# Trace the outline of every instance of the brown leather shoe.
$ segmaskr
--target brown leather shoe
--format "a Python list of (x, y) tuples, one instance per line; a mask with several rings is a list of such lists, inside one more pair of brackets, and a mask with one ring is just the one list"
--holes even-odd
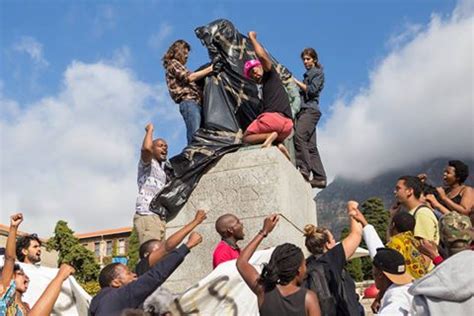
[(327, 181), (325, 180), (312, 179), (313, 180), (309, 181), (310, 183), (312, 188), (318, 188), (322, 189), (326, 188), (327, 184)]

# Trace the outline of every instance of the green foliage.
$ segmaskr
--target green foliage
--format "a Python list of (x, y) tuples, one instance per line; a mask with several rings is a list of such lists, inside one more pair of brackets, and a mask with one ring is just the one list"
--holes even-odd
[(53, 237), (48, 240), (47, 247), (48, 250), (55, 250), (59, 252), (58, 265), (62, 263), (67, 263), (73, 266), (76, 270), (75, 277), (79, 282), (84, 283), (96, 280), (99, 272), (99, 266), (92, 251), (89, 250), (79, 243), (79, 239), (74, 236), (74, 232), (68, 227), (67, 222), (61, 220), (56, 223)]
[(96, 281), (90, 281), (86, 282), (80, 282), (80, 284), (87, 293), (92, 296), (96, 295), (100, 290), (100, 286), (98, 282)]
[[(361, 259), (362, 258), (357, 258), (350, 260), (346, 263), (345, 268), (354, 280), (358, 282), (363, 280), (362, 264)], [(346, 238), (349, 233), (349, 229), (347, 227), (342, 230), (341, 235), (341, 240), (345, 238)]]
[[(384, 209), (383, 201), (379, 198), (374, 197), (370, 198), (361, 204), (360, 209), (369, 224), (373, 225), (381, 239), (384, 244), (386, 243), (386, 234), (389, 222), (389, 212)], [(361, 262), (363, 277), (364, 280), (369, 280), (373, 279), (372, 272), (372, 262), (370, 257), (361, 258)], [(360, 246), (365, 248), (367, 247), (364, 241)]]
[(139, 251), (140, 243), (139, 245), (138, 235), (135, 228), (134, 227), (129, 238), (128, 245), (128, 259), (129, 259), (127, 264), (129, 268), (133, 271), (135, 267), (139, 260)]

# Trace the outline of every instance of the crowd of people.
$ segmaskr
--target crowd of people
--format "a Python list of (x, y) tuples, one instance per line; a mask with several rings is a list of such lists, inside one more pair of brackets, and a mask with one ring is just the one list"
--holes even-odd
[[(221, 240), (215, 247), (212, 262), (214, 268), (225, 262), (234, 260), (241, 277), (256, 296), (260, 315), (364, 315), (364, 309), (355, 290), (355, 283), (344, 267), (364, 239), (373, 262), (373, 275), (378, 294), (372, 305), (373, 311), (381, 315), (434, 315), (451, 312), (459, 316), (474, 311), (472, 262), (474, 258), (471, 248), (474, 193), (472, 188), (464, 184), (469, 174), (468, 167), (460, 160), (449, 161), (443, 176), (445, 187), (432, 187), (425, 175), (400, 177), (394, 185), (394, 194), (397, 202), (391, 210), (387, 245), (383, 244), (375, 229), (366, 219), (355, 201), (348, 201), (347, 210), (350, 232), (342, 241), (336, 242), (333, 232), (309, 222), (304, 229), (304, 242), (310, 255), (306, 258), (298, 246), (288, 243), (276, 246), (269, 261), (260, 272), (249, 261), (263, 240), (277, 228), (279, 214), (272, 214), (265, 218), (262, 228), (244, 248), (237, 244), (246, 238), (242, 221), (234, 214), (222, 214), (214, 225)], [(152, 212), (149, 207), (151, 201), (170, 179), (167, 142), (162, 138), (153, 139), (154, 125), (148, 124), (145, 129), (138, 168), (138, 194), (133, 222), (140, 242), (139, 254), (140, 260), (133, 271), (122, 263), (111, 263), (101, 269), (98, 280), (101, 289), (90, 304), (89, 315), (163, 315), (168, 312), (166, 304), (148, 306), (145, 301), (154, 291), (161, 290), (166, 294), (166, 290), (161, 286), (184, 260), (191, 250), (202, 242), (202, 236), (194, 231), (207, 217), (205, 210), (197, 210), (194, 219), (166, 239), (166, 216)], [(291, 157), (283, 141), (293, 133), (296, 155), (296, 166), (304, 179), (313, 187), (326, 188), (326, 176), (317, 147), (316, 126), (321, 116), (319, 97), (324, 85), (324, 72), (314, 48), (305, 48), (300, 55), (306, 70), (302, 81), (294, 79), (301, 92), (301, 110), (293, 117), (287, 93), (269, 55), (257, 40), (256, 32), (249, 32), (248, 37), (258, 58), (246, 62), (243, 71), (246, 78), (261, 86), (263, 111), (243, 132), (243, 142), (268, 147), (275, 143), (285, 156)], [(41, 241), (36, 235), (23, 236), (16, 241), (18, 228), (23, 220), (23, 214), (13, 214), (11, 219), (1, 275), (0, 294), (0, 314), (5, 315), (49, 315), (58, 296), (63, 281), (75, 272), (73, 267), (62, 264), (57, 275), (31, 307), (21, 299), (28, 288), (29, 278), (15, 261), (36, 265), (41, 259)], [(195, 82), (214, 72), (212, 65), (191, 73), (186, 67), (191, 45), (179, 39), (171, 45), (162, 60), (171, 97), (178, 105), (186, 125), (188, 145), (192, 142), (193, 135), (201, 126), (202, 91)], [(172, 301), (173, 295), (163, 295)]]

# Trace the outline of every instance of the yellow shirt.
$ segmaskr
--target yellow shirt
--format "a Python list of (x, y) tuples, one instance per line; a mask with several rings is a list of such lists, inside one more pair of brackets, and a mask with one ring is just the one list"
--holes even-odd
[(439, 244), (439, 232), (438, 221), (432, 210), (428, 207), (424, 205), (418, 206), (408, 212), (415, 217), (416, 222), (414, 232), (414, 236), (422, 238), (433, 241), (437, 244)]
[(396, 250), (403, 255), (408, 272), (416, 279), (423, 277), (429, 270), (431, 262), (432, 261), (428, 260), (418, 251), (417, 246), (420, 242), (416, 239), (411, 231), (400, 233), (391, 237), (390, 241), (385, 245), (389, 248)]

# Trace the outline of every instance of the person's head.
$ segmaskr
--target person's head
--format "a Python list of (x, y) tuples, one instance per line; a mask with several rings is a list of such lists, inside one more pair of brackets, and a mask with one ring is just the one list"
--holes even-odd
[(461, 251), (468, 249), (472, 240), (472, 225), (469, 217), (460, 214), (456, 212), (451, 212), (441, 217), (439, 222), (440, 232), (440, 238), (447, 251), (449, 256), (451, 256)]
[(262, 65), (260, 61), (256, 59), (252, 60), (247, 60), (244, 66), (244, 74), (246, 78), (251, 79), (256, 82), (260, 83), (263, 77), (264, 71)]
[(314, 255), (319, 255), (324, 253), (335, 246), (336, 242), (331, 232), (327, 228), (321, 227), (317, 227), (311, 224), (309, 224), (304, 227), (305, 245), (308, 251)]
[(413, 216), (409, 213), (405, 211), (398, 211), (393, 217), (390, 226), (390, 235), (393, 236), (399, 233), (401, 233), (409, 231), (413, 232), (415, 225), (416, 222), (414, 216)]
[(190, 45), (185, 41), (181, 39), (180, 40), (176, 40), (168, 49), (166, 53), (163, 57), (162, 59), (163, 63), (163, 66), (166, 68), (169, 62), (173, 59), (174, 59), (178, 60), (181, 64), (185, 65), (187, 61), (189, 53), (191, 49)]
[(268, 263), (264, 265), (259, 281), (264, 287), (266, 291), (270, 290), (278, 284), (282, 285), (286, 285), (295, 280), (298, 286), (301, 284), (306, 274), (306, 264), (302, 250), (298, 247), (290, 243), (286, 243), (276, 247), (274, 250)]
[(156, 239), (151, 239), (144, 242), (144, 243), (140, 245), (139, 250), (139, 255), (140, 259), (144, 259), (148, 257), (151, 253), (159, 248), (162, 244), (162, 242)]
[[(22, 294), (26, 292), (28, 288), (29, 282), (29, 278), (21, 268), (18, 264), (14, 264), (14, 271), (13, 269), (14, 274), (13, 276), (14, 278), (16, 291)], [(3, 270), (4, 266), (0, 267), (0, 281), (2, 281), (3, 275)]]
[(398, 179), (395, 188), (394, 193), (397, 201), (404, 205), (408, 202), (412, 200), (419, 200), (422, 192), (423, 186), (421, 181), (418, 177), (412, 176), (403, 176)]
[(231, 214), (224, 214), (217, 219), (215, 225), (216, 230), (222, 238), (232, 238), (236, 240), (243, 240), (245, 235), (243, 225), (239, 219), (235, 215)]
[(451, 186), (455, 184), (462, 184), (465, 182), (469, 175), (469, 169), (467, 165), (461, 161), (457, 160), (452, 160), (448, 162), (448, 166), (444, 169), (443, 176), (443, 180), (446, 185)]
[(137, 275), (129, 270), (129, 269), (126, 265), (119, 263), (111, 263), (104, 267), (101, 271), (99, 275), (99, 284), (101, 288), (110, 287), (119, 288), (128, 284), (136, 280), (137, 279)]
[(168, 146), (165, 140), (160, 138), (153, 140), (152, 148), (153, 156), (158, 162), (161, 162), (166, 161), (167, 157), (168, 150)]
[(16, 255), (19, 261), (24, 263), (35, 264), (41, 261), (41, 248), (42, 242), (36, 234), (32, 234), (30, 235), (22, 236), (17, 240), (16, 247)]
[(422, 182), (423, 187), (422, 189), (422, 193), (420, 197), (420, 201), (424, 202), (422, 203), (427, 203), (431, 208), (435, 208), (431, 204), (426, 198), (426, 196), (430, 194), (433, 195), (437, 199), (435, 200), (441, 201), (441, 198), (438, 191), (437, 190), (434, 186), (426, 182)]
[(321, 65), (319, 64), (318, 55), (315, 49), (308, 47), (310, 48), (305, 48), (301, 53), (301, 57), (304, 65), (306, 70), (308, 70), (315, 67), (320, 68), (321, 68)]
[(405, 260), (402, 254), (395, 250), (390, 248), (378, 248), (376, 254), (373, 259), (373, 275), (376, 287), (380, 290), (385, 289), (392, 284), (401, 285), (410, 283), (413, 279), (406, 269)]

